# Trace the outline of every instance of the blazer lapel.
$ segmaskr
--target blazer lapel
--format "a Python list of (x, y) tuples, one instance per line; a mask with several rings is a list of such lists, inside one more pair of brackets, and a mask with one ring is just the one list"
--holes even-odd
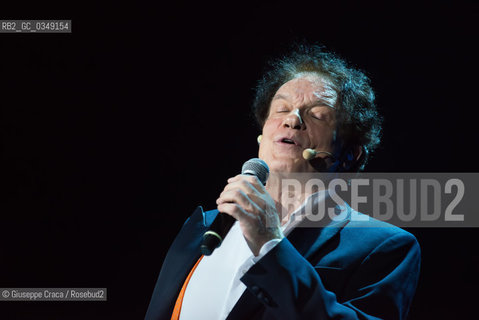
[(305, 221), (301, 223), (289, 234), (287, 238), (303, 257), (305, 257), (308, 261), (312, 262), (311, 259), (319, 250), (323, 246), (330, 240), (343, 228), (347, 225), (351, 218), (351, 209), (345, 202), (343, 206), (337, 206), (341, 213), (342, 218), (340, 219), (331, 220), (325, 225), (318, 224), (316, 227), (311, 222)]
[(147, 313), (147, 318), (156, 319), (155, 314), (162, 315), (171, 314), (177, 297), (185, 279), (193, 266), (200, 257), (200, 247), (203, 234), (214, 219), (217, 212), (209, 211), (207, 215), (199, 205), (185, 224), (171, 246), (165, 259), (155, 288), (150, 306), (152, 314)]
[(251, 293), (248, 289), (246, 289), (225, 320), (240, 320), (249, 319), (251, 320), (256, 319), (255, 315), (261, 311), (263, 306), (256, 296)]

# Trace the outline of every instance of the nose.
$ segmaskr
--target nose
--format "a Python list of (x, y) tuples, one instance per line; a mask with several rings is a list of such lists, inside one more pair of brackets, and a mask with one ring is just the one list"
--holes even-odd
[(304, 123), (301, 117), (300, 112), (298, 108), (296, 108), (290, 113), (288, 115), (285, 119), (282, 126), (286, 127), (299, 130), (304, 128)]

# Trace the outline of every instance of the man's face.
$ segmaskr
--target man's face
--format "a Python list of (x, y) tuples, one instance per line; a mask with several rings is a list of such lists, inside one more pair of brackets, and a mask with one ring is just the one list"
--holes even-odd
[[(317, 74), (309, 73), (304, 73), (299, 75), (294, 79), (283, 84), (278, 90), (272, 100), (268, 116), (263, 127), (262, 138), (259, 150), (259, 157), (265, 161), (273, 172), (314, 172), (315, 170), (308, 161), (301, 156), (305, 148), (311, 148), (318, 151), (333, 152), (333, 144), (335, 139), (336, 121), (335, 111), (337, 100), (337, 93), (329, 82)], [(324, 153), (317, 156), (323, 157)]]

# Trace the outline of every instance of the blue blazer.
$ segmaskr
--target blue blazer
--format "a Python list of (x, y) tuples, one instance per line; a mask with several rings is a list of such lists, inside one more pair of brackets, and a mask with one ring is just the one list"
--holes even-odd
[[(321, 228), (307, 228), (297, 227), (285, 238), (253, 266), (249, 270), (241, 279), (247, 288), (228, 316), (227, 320), (286, 319), (405, 319), (417, 285), (420, 267), (420, 248), (414, 236), (406, 231), (383, 222), (370, 218), (368, 222), (351, 219), (351, 209), (345, 220), (333, 221)], [(150, 320), (170, 319), (177, 297), (185, 279), (200, 255), (200, 243), (203, 235), (218, 213), (217, 209), (205, 212), (199, 206), (185, 223), (170, 248), (165, 259), (156, 284), (145, 319)]]

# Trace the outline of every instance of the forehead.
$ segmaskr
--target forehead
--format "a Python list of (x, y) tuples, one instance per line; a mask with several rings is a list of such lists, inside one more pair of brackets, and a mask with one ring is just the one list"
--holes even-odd
[(331, 82), (326, 78), (316, 73), (308, 72), (297, 74), (293, 79), (283, 84), (277, 91), (273, 100), (278, 97), (288, 98), (294, 100), (299, 99), (303, 101), (308, 100), (318, 100), (328, 101), (331, 106), (335, 104), (337, 97), (337, 91)]
[(322, 76), (316, 73), (308, 72), (298, 74), (291, 80), (283, 84), (277, 91), (277, 93), (286, 93), (298, 96), (299, 95), (305, 98), (309, 97), (312, 98), (320, 96), (325, 97), (335, 98), (337, 94), (335, 88), (329, 80)]

